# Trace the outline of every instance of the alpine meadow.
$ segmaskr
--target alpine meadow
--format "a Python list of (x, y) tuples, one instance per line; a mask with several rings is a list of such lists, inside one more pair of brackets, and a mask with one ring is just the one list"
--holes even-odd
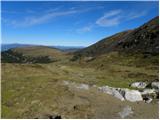
[(2, 6), (1, 9), (2, 35), (1, 48), (1, 98), (1, 118), (4, 119), (158, 119), (159, 117), (159, 1), (58, 1), (1, 1)]

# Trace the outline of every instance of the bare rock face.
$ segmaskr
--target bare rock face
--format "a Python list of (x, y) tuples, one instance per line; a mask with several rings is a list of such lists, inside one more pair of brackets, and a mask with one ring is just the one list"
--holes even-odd
[(136, 88), (144, 88), (148, 85), (144, 82), (135, 82), (131, 84), (131, 87)]

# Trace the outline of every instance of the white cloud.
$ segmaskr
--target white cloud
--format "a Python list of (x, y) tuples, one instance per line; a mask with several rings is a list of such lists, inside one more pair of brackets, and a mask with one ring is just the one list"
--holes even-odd
[(56, 17), (64, 16), (74, 14), (78, 12), (79, 11), (75, 11), (74, 10), (70, 11), (56, 12), (50, 12), (46, 14), (44, 14), (40, 16), (30, 16), (23, 18), (25, 19), (19, 20), (14, 20), (10, 21), (10, 24), (16, 27), (25, 27), (39, 24), (47, 22), (52, 19)]
[(82, 27), (82, 28), (75, 30), (79, 33), (81, 33), (90, 32), (92, 30), (93, 26), (93, 25), (90, 24), (90, 25)]
[[(61, 7), (53, 8), (49, 9), (42, 12), (32, 11), (34, 10), (30, 10), (24, 11), (29, 14), (28, 16), (23, 18), (19, 19), (18, 18), (14, 20), (12, 19), (6, 19), (5, 22), (6, 24), (11, 25), (15, 27), (26, 27), (35, 25), (45, 23), (55, 18), (69, 15), (80, 13), (87, 12), (93, 10), (93, 8), (80, 9), (76, 8), (69, 9), (65, 11), (66, 10), (61, 11), (60, 8), (63, 6), (59, 6)], [(18, 12), (14, 11), (15, 12), (11, 11), (13, 12), (7, 11), (3, 11), (8, 13), (12, 13), (14, 14)], [(21, 13), (23, 12), (19, 12), (17, 13)], [(32, 15), (30, 14), (33, 13)]]
[(96, 24), (102, 27), (108, 27), (115, 26), (123, 22), (134, 19), (144, 16), (147, 14), (147, 11), (142, 11), (130, 12), (126, 13), (125, 11), (119, 10), (114, 10), (110, 11), (104, 14), (103, 16), (98, 19), (97, 18)]
[(128, 17), (128, 21), (129, 20), (141, 17), (146, 15), (147, 13), (147, 11), (142, 11), (138, 12), (133, 12), (129, 13)]
[(113, 11), (109, 11), (109, 12), (104, 14), (104, 16), (100, 17), (96, 22), (96, 24), (100, 25), (98, 26), (106, 27), (118, 25), (120, 22), (121, 16), (118, 15), (123, 12), (121, 11), (123, 10), (111, 10)]

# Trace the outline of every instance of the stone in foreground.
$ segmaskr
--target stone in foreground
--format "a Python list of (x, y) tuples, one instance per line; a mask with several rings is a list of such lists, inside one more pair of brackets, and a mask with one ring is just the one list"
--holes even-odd
[(136, 90), (125, 90), (125, 96), (124, 94), (125, 99), (132, 102), (140, 101), (144, 100), (143, 99), (140, 92)]

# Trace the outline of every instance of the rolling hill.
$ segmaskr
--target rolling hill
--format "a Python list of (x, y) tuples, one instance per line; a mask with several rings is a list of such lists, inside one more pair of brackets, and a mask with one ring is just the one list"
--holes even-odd
[(44, 46), (28, 46), (26, 47), (21, 47), (10, 49), (7, 51), (5, 51), (1, 53), (2, 55), (2, 64), (3, 62), (16, 63), (47, 63), (51, 62), (56, 61), (64, 57), (65, 55), (66, 54), (61, 51), (55, 48), (52, 48)]

